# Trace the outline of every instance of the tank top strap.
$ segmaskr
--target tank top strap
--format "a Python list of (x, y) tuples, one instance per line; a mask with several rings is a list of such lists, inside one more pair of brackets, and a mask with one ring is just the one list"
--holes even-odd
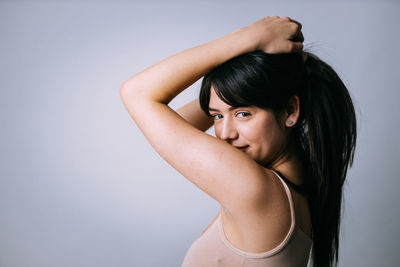
[(293, 203), (292, 196), (290, 190), (287, 185), (283, 179), (276, 171), (272, 170), (271, 170), (279, 179), (283, 185), (287, 196), (289, 201), (291, 217), (291, 230), (296, 223), (295, 220), (294, 204)]

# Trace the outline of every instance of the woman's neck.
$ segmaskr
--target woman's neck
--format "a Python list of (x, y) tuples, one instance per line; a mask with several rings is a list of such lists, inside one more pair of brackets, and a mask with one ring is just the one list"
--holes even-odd
[(301, 159), (301, 155), (298, 149), (295, 149), (292, 145), (292, 148), (288, 150), (284, 153), (268, 166), (269, 169), (275, 170), (281, 173), (289, 180), (295, 184), (300, 185), (304, 184), (304, 165)]

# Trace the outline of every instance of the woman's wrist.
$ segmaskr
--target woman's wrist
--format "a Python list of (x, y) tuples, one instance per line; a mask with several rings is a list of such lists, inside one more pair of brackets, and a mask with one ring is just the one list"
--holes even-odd
[(233, 58), (242, 54), (248, 53), (256, 50), (257, 44), (253, 39), (249, 37), (248, 27), (244, 27), (236, 30), (215, 40), (208, 43), (209, 47), (214, 51), (213, 55), (217, 58), (214, 66), (221, 64)]
[(250, 36), (249, 31), (250, 31), (249, 26), (245, 26), (234, 31), (231, 34), (235, 36), (236, 44), (241, 47), (242, 47), (243, 53), (246, 53), (258, 50), (258, 41)]

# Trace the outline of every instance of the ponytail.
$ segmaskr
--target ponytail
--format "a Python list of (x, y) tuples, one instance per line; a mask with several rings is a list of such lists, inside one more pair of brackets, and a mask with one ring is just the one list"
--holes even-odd
[(308, 162), (306, 180), (309, 191), (309, 202), (311, 213), (313, 246), (311, 259), (314, 266), (328, 266), (337, 265), (339, 250), (339, 241), (342, 195), (342, 189), (346, 176), (348, 166), (353, 164), (356, 139), (356, 120), (355, 113), (351, 98), (347, 89), (334, 70), (328, 65), (313, 54), (309, 54), (304, 64), (305, 70), (305, 78), (301, 105), (302, 117), (298, 136), (304, 155)]

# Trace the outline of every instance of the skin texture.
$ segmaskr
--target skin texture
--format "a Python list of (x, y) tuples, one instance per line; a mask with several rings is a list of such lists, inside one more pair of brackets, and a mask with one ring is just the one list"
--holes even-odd
[[(219, 136), (224, 138), (215, 138), (203, 132), (210, 124), (197, 114), (197, 105), (190, 105), (181, 109), (181, 114), (171, 109), (168, 104), (173, 98), (216, 66), (238, 55), (260, 49), (272, 53), (286, 53), (300, 51), (302, 47), (302, 36), (299, 24), (287, 18), (265, 17), (257, 22), (208, 43), (183, 51), (160, 62), (131, 77), (121, 86), (120, 93), (122, 101), (133, 120), (157, 153), (188, 180), (220, 203), (224, 222), (224, 229), (229, 240), (239, 248), (251, 252), (264, 251), (280, 242), (289, 229), (290, 217), (286, 194), (281, 183), (271, 171), (259, 163), (270, 162), (270, 167), (274, 167), (290, 179), (296, 180), (300, 175), (299, 165), (293, 153), (284, 146), (285, 153), (281, 153), (283, 141), (278, 126), (272, 122), (270, 114), (259, 112), (249, 124), (258, 120), (260, 124), (258, 130), (252, 133), (237, 124), (234, 129), (240, 129), (238, 138), (235, 138), (232, 124), (223, 123), (223, 127), (217, 126)], [(249, 145), (249, 155), (231, 145), (244, 143)], [(273, 131), (257, 144), (255, 138), (266, 132), (267, 127), (273, 127)], [(290, 107), (283, 117), (285, 121), (297, 113)], [(218, 103), (213, 103), (226, 115), (226, 108)], [(230, 122), (234, 117), (228, 116)]]

